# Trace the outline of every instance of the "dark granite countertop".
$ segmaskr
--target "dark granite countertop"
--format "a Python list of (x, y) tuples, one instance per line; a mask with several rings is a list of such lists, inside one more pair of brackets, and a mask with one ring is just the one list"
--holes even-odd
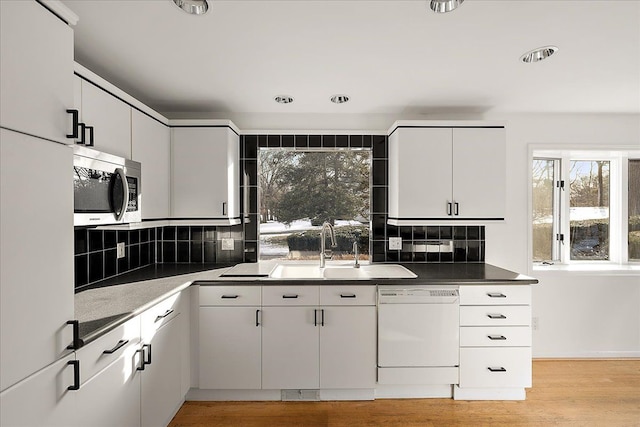
[[(282, 281), (270, 279), (264, 275), (264, 266), (246, 264), (248, 275), (241, 277), (220, 277), (232, 264), (158, 264), (139, 269), (95, 284), (75, 294), (75, 317), (80, 323), (80, 337), (83, 344), (88, 343), (103, 335), (166, 298), (182, 290), (195, 283), (200, 285), (243, 284), (264, 285), (282, 283)], [(300, 284), (326, 285), (347, 283), (351, 284), (418, 285), (473, 284), (497, 283), (519, 285), (537, 284), (536, 279), (488, 264), (478, 263), (456, 264), (401, 264), (413, 272), (419, 277), (410, 279), (340, 280), (285, 280), (287, 284), (295, 285)], [(251, 276), (250, 271), (255, 268), (256, 276)]]

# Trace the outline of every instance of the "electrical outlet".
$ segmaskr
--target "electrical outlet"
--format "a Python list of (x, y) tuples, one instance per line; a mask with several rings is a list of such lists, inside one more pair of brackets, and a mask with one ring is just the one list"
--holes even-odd
[(124, 242), (120, 242), (118, 243), (117, 244), (117, 259), (120, 259), (125, 257), (125, 244)]
[(221, 244), (222, 247), (220, 248), (223, 250), (234, 250), (234, 239), (232, 238), (223, 238)]
[(389, 250), (401, 250), (402, 248), (402, 238), (400, 237), (390, 237), (389, 240)]
[(535, 331), (539, 330), (539, 317), (532, 317), (532, 329)]

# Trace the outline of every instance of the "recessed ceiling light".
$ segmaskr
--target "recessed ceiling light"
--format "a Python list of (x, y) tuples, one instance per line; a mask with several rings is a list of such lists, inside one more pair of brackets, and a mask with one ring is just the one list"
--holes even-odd
[(430, 0), (430, 6), (431, 10), (437, 13), (444, 13), (449, 12), (455, 9), (465, 1), (463, 0)]
[(528, 63), (537, 62), (549, 57), (555, 53), (559, 49), (555, 46), (545, 46), (530, 51), (521, 56), (520, 59), (523, 62)]
[(173, 0), (174, 3), (184, 11), (187, 13), (197, 15), (201, 15), (207, 12), (208, 8), (207, 0)]
[(338, 104), (340, 104), (345, 103), (349, 101), (349, 97), (346, 95), (342, 94), (338, 94), (331, 97), (331, 102)]
[(292, 103), (294, 100), (294, 98), (286, 95), (275, 96), (274, 100), (279, 103), (284, 104)]

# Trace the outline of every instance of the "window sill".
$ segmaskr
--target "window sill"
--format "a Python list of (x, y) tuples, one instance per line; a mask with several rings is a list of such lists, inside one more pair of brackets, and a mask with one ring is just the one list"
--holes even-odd
[(640, 275), (640, 263), (619, 264), (611, 263), (585, 263), (563, 264), (558, 263), (550, 265), (535, 264), (531, 267), (533, 272), (543, 272), (547, 271), (552, 272), (563, 272), (575, 274), (602, 275), (632, 275), (630, 276)]

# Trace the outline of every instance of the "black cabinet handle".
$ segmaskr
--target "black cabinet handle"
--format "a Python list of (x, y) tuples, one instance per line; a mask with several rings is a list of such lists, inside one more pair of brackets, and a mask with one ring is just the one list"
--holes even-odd
[(323, 309), (319, 310), (321, 311), (321, 326), (325, 327), (325, 310)]
[(343, 298), (356, 298), (356, 295), (354, 294), (340, 294), (340, 297)]
[(317, 314), (318, 310), (316, 309), (314, 309), (314, 326), (317, 326)]
[(154, 323), (165, 318), (175, 311), (172, 309), (168, 309), (164, 314), (160, 315), (157, 316), (154, 322)]
[(487, 317), (489, 317), (491, 319), (506, 319), (506, 316), (502, 314), (488, 314)]
[(222, 295), (221, 298), (224, 299), (236, 299), (240, 296), (236, 295)]
[(505, 336), (501, 335), (488, 335), (488, 338), (491, 340), (506, 340), (507, 338)]
[(222, 215), (225, 216), (227, 215), (227, 202), (223, 202), (222, 205)]
[(447, 202), (447, 215), (450, 216), (452, 215), (452, 204), (451, 202)]
[(136, 369), (140, 371), (144, 371), (145, 369), (145, 346), (141, 347), (143, 348), (137, 350), (136, 353), (141, 353), (140, 364)]
[(149, 365), (152, 363), (151, 354), (151, 344), (144, 344), (143, 347), (148, 349), (148, 352), (145, 352), (145, 355), (148, 356), (144, 362), (145, 365)]
[(94, 130), (93, 126), (85, 126), (85, 129), (89, 131), (89, 141), (84, 143), (86, 146), (90, 146), (90, 147), (94, 146)]
[(500, 292), (490, 292), (486, 294), (491, 298), (506, 298), (506, 295)]
[(76, 144), (83, 145), (87, 144), (86, 143), (86, 124), (84, 123), (78, 123), (78, 125), (80, 129), (79, 133), (80, 141), (76, 141)]
[(454, 204), (454, 215), (457, 216), (459, 215), (459, 204), (460, 203), (456, 202)]
[(258, 308), (256, 311), (255, 319), (256, 323), (256, 327), (260, 326), (260, 311)]
[(79, 135), (78, 136), (79, 120), (79, 111), (75, 109), (67, 109), (66, 112), (72, 115), (72, 133), (66, 135), (66, 139), (67, 138), (77, 139)]
[(77, 320), (70, 320), (65, 323), (68, 325), (72, 325), (73, 329), (73, 334), (72, 343), (66, 347), (70, 350), (76, 350), (78, 349), (82, 346), (82, 342), (79, 337), (79, 321)]
[(112, 354), (124, 346), (130, 341), (128, 340), (119, 340), (117, 344), (112, 348), (108, 350), (103, 351), (103, 354)]
[(488, 367), (488, 370), (492, 372), (506, 372), (506, 369), (503, 367)]
[(74, 384), (70, 386), (69, 385), (66, 390), (75, 391), (80, 389), (80, 361), (78, 360), (72, 360), (67, 362), (68, 365), (72, 365), (74, 370)]
[(298, 295), (296, 294), (284, 294), (282, 297), (282, 298), (287, 299), (294, 299), (298, 298)]

